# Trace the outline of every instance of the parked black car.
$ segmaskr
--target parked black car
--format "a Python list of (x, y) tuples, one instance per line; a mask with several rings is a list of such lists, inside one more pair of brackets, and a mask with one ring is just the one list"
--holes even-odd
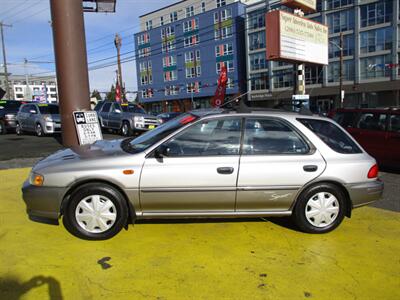
[(9, 131), (15, 131), (16, 125), (16, 116), (18, 112), (19, 108), (24, 102), (12, 100), (1, 100), (0, 103), (0, 134), (4, 134), (8, 132)]

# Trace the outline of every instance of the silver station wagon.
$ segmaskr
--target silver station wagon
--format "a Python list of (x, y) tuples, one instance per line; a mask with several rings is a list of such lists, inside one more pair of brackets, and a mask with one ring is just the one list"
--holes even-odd
[(36, 164), (22, 189), (29, 216), (32, 220), (57, 223), (61, 216), (66, 229), (79, 238), (98, 240), (110, 238), (136, 219), (157, 218), (208, 218), (278, 216), (292, 216), (299, 229), (311, 233), (324, 233), (332, 230), (340, 224), (345, 216), (350, 217), (352, 209), (379, 200), (383, 191), (383, 184), (378, 178), (378, 170), (375, 159), (369, 156), (353, 138), (335, 122), (327, 118), (305, 114), (280, 111), (218, 110), (198, 110), (184, 114), (136, 138), (110, 141), (99, 141), (92, 145), (62, 150), (53, 154)]

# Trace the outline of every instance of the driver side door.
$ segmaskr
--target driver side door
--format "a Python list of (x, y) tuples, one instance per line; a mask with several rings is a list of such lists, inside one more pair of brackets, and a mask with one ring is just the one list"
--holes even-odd
[(142, 171), (140, 185), (140, 203), (144, 215), (196, 215), (226, 212), (233, 212), (235, 208), (236, 184), (238, 174), (240, 141), (241, 137), (241, 119), (237, 117), (226, 117), (203, 120), (199, 121), (176, 135), (161, 146), (169, 151), (161, 158), (150, 154), (146, 159)]

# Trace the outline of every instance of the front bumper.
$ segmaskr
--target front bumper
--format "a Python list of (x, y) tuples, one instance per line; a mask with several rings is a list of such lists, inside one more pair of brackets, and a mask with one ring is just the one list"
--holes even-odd
[(353, 208), (355, 208), (366, 205), (375, 201), (379, 200), (382, 196), (383, 191), (384, 187), (384, 183), (378, 179), (374, 181), (354, 184), (347, 185), (346, 187), (353, 205)]
[(61, 132), (61, 124), (58, 122), (45, 122), (43, 127), (42, 125), (43, 130), (44, 128), (44, 133), (47, 134), (51, 134), (57, 132)]
[(5, 126), (7, 130), (15, 130), (16, 126), (16, 120), (14, 119), (5, 119)]
[(65, 188), (57, 187), (44, 187), (46, 186), (39, 187), (31, 185), (29, 181), (25, 181), (22, 188), (23, 199), (27, 207), (27, 213), (32, 220), (46, 223), (51, 222), (51, 223), (58, 222), (62, 200), (65, 192)]

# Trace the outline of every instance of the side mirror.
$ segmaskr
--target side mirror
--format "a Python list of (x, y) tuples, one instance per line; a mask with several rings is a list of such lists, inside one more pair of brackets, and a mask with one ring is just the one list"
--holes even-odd
[(170, 153), (170, 148), (167, 146), (163, 144), (164, 145), (160, 145), (157, 149), (156, 147), (154, 154), (156, 158), (159, 158), (168, 157)]
[(29, 112), (32, 114), (36, 114), (37, 113), (36, 110), (30, 110)]

